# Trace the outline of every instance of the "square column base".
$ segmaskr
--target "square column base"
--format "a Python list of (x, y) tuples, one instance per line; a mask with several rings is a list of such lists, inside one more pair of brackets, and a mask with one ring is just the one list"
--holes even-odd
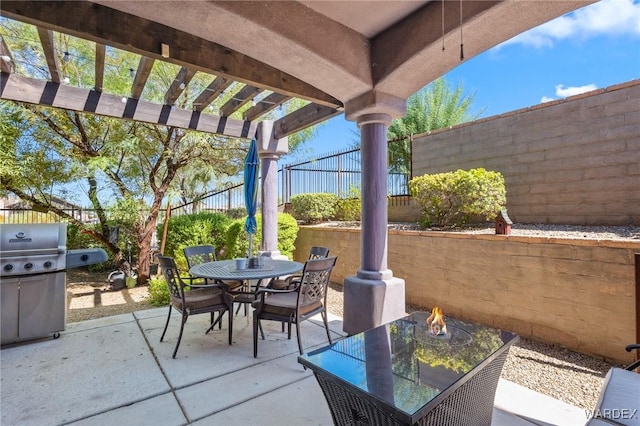
[(343, 331), (350, 335), (356, 334), (382, 325), (406, 316), (405, 297), (405, 283), (403, 279), (393, 277), (389, 279), (379, 280), (362, 279), (356, 276), (345, 277), (344, 288)]

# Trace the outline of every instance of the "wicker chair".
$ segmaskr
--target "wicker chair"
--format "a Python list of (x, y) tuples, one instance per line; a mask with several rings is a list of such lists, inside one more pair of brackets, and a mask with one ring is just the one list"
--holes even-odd
[[(211, 313), (211, 324), (206, 333), (212, 330), (217, 323), (221, 322), (224, 312), (229, 312), (228, 328), (228, 337), (229, 345), (232, 344), (233, 312), (233, 300), (224, 284), (219, 283), (200, 285), (187, 285), (180, 276), (174, 258), (157, 255), (159, 265), (164, 275), (169, 289), (170, 299), (169, 310), (166, 323), (160, 341), (162, 342), (166, 333), (171, 316), (172, 307), (182, 314), (180, 331), (172, 357), (175, 358), (180, 344), (185, 324), (189, 316), (204, 313)], [(218, 311), (218, 318), (214, 321), (214, 315)]]
[(323, 319), (328, 339), (331, 344), (332, 342), (328, 325), (326, 309), (326, 295), (331, 273), (336, 263), (336, 257), (325, 258), (306, 260), (301, 279), (297, 281), (294, 288), (281, 290), (269, 288), (260, 288), (257, 292), (257, 299), (252, 305), (255, 309), (253, 313), (253, 331), (254, 357), (257, 357), (258, 333), (261, 320), (268, 320), (288, 323), (288, 338), (291, 339), (291, 323), (295, 324), (300, 355), (303, 351), (300, 329), (300, 323), (319, 313)]

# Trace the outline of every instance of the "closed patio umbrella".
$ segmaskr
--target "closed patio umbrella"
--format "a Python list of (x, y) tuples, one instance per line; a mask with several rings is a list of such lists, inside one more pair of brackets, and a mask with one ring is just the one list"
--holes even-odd
[(248, 257), (252, 257), (252, 249), (253, 237), (257, 229), (257, 225), (255, 217), (257, 205), (258, 173), (259, 162), (256, 141), (252, 138), (245, 161), (244, 172), (244, 187), (245, 205), (247, 213), (247, 218), (245, 224), (245, 229), (249, 236), (249, 242)]

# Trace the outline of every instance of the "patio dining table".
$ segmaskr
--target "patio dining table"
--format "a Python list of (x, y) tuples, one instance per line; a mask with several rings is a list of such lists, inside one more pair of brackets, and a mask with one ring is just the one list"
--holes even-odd
[[(305, 264), (293, 261), (273, 259), (265, 257), (261, 266), (256, 268), (251, 268), (237, 269), (236, 264), (234, 260), (225, 260), (201, 263), (190, 268), (189, 273), (194, 276), (215, 280), (238, 280), (247, 282), (245, 292), (234, 294), (234, 301), (241, 303), (250, 303), (255, 300), (255, 291), (261, 286), (264, 279), (273, 278), (293, 274), (302, 270)], [(254, 285), (249, 284), (252, 280), (256, 280)]]

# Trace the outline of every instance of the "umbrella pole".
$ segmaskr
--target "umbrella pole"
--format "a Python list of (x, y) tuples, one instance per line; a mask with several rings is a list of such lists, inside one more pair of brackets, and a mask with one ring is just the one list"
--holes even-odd
[(249, 240), (248, 257), (249, 258), (253, 257), (252, 256), (252, 248), (253, 238), (253, 234), (250, 234)]

